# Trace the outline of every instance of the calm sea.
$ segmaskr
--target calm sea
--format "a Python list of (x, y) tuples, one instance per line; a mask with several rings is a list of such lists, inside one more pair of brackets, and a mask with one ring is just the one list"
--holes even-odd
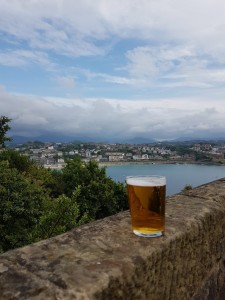
[(193, 188), (200, 185), (206, 183), (225, 177), (225, 166), (220, 166), (185, 164), (155, 164), (153, 165), (149, 164), (144, 165), (124, 165), (108, 166), (106, 169), (107, 175), (111, 177), (115, 181), (125, 182), (126, 176), (133, 175), (146, 175), (150, 174), (157, 175), (162, 175), (166, 176), (167, 182), (167, 195), (171, 195), (179, 192), (188, 184), (192, 185)]

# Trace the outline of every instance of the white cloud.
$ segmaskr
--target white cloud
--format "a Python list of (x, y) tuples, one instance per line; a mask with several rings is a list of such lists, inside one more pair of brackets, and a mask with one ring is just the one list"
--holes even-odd
[(163, 45), (165, 46), (139, 47), (127, 52), (128, 63), (126, 67), (130, 81), (137, 85), (142, 84), (150, 86), (154, 84), (155, 87), (186, 87), (212, 87), (217, 84), (225, 81), (225, 65), (218, 65), (218, 59), (208, 55), (207, 57), (192, 46), (175, 46)]
[(4, 0), (0, 0), (1, 13), (0, 28), (4, 32), (9, 34), (14, 37), (28, 42), (31, 46), (43, 49), (51, 49), (60, 53), (75, 55), (87, 55), (103, 53), (102, 45), (99, 47), (94, 44), (95, 40), (103, 40), (112, 36), (143, 39), (167, 44), (169, 42), (194, 44), (208, 52), (217, 53), (224, 58), (225, 41), (224, 36), (224, 32), (225, 24), (224, 20), (225, 2), (222, 0), (197, 0), (184, 1), (178, 0), (98, 0), (94, 1), (90, 0), (82, 1), (84, 0), (52, 0), (24, 1), (16, 0), (12, 1)]
[(60, 87), (67, 89), (71, 89), (75, 87), (75, 82), (74, 78), (67, 76), (60, 76), (56, 77), (56, 79), (57, 83), (61, 86)]
[(54, 1), (50, 0), (44, 1), (28, 1), (24, 2), (18, 1), (10, 2), (2, 0), (0, 1), (1, 11), (0, 27), (2, 32), (8, 34), (17, 41), (22, 41), (27, 43), (32, 49), (50, 50), (61, 55), (81, 56), (90, 55), (98, 55), (103, 53), (103, 50), (88, 39), (91, 37), (101, 38), (102, 27), (100, 22), (94, 19), (98, 20), (98, 15), (94, 10), (94, 14), (91, 9), (94, 9), (93, 2), (87, 6), (81, 1)]
[(165, 138), (189, 134), (191, 133), (196, 136), (206, 133), (213, 135), (224, 131), (225, 123), (225, 108), (221, 104), (221, 100), (201, 99), (201, 101), (194, 99), (173, 99), (141, 100), (135, 101), (127, 100), (105, 99), (88, 99), (48, 98), (25, 95), (14, 95), (7, 92), (1, 87), (0, 96), (1, 114), (5, 115), (13, 119), (12, 126), (12, 130), (13, 134), (24, 134), (28, 136), (32, 136), (49, 133), (80, 135), (109, 138), (115, 137), (122, 138), (141, 135), (158, 138)]
[(0, 63), (7, 66), (21, 66), (33, 62), (52, 67), (56, 64), (50, 62), (51, 53), (73, 57), (100, 55), (105, 55), (114, 44), (112, 40), (119, 41), (124, 38), (141, 40), (147, 46), (137, 47), (120, 55), (126, 55), (127, 61), (126, 70), (127, 74), (120, 75), (102, 74), (95, 74), (97, 78), (116, 84), (139, 86), (151, 86), (152, 83), (167, 87), (209, 87), (224, 81), (222, 74), (225, 69), (225, 41), (224, 36), (225, 22), (224, 18), (225, 4), (224, 0), (192, 0), (188, 1), (176, 0), (93, 0), (63, 0), (15, 1), (0, 0), (1, 13), (0, 24), (2, 38), (12, 42), (12, 48), (16, 43), (25, 45), (28, 50), (5, 50), (0, 53)]
[(45, 68), (53, 70), (55, 67), (54, 63), (52, 63), (49, 59), (47, 54), (43, 52), (37, 51), (30, 51), (21, 49), (21, 50), (8, 51), (0, 52), (0, 65), (9, 66), (24, 66), (29, 64), (33, 64), (45, 66)]
[(127, 60), (127, 64), (122, 66), (118, 71), (122, 70), (125, 75), (123, 76), (112, 75), (104, 73), (95, 73), (89, 70), (80, 70), (78, 71), (90, 79), (99, 78), (107, 82), (123, 85), (138, 87), (173, 88), (191, 87), (194, 88), (216, 88), (225, 81), (225, 64), (219, 64), (219, 58), (209, 54), (207, 55), (192, 45), (167, 45), (169, 44), (161, 46), (147, 46), (137, 47), (131, 50), (127, 51), (126, 56)]

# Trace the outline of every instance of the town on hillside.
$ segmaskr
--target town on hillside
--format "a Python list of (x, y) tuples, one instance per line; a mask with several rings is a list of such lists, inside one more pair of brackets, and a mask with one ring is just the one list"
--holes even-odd
[(39, 165), (46, 167), (44, 168), (59, 169), (64, 167), (67, 160), (78, 156), (85, 162), (92, 160), (98, 161), (99, 165), (104, 165), (128, 163), (175, 163), (179, 162), (214, 163), (225, 164), (225, 142), (210, 143), (204, 142), (195, 143), (193, 142), (179, 142), (173, 143), (165, 142), (161, 142), (153, 144), (117, 144), (95, 143), (45, 143), (37, 141), (20, 144), (13, 147), (15, 150), (28, 157)]

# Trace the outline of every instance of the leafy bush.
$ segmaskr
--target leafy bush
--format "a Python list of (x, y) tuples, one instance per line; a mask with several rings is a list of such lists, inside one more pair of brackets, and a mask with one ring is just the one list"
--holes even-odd
[(35, 232), (37, 224), (42, 213), (42, 205), (46, 198), (46, 197), (41, 188), (33, 185), (24, 175), (19, 173), (15, 168), (10, 168), (7, 161), (2, 161), (0, 164), (0, 215), (0, 251), (4, 251), (27, 244), (33, 241), (33, 233)]
[(182, 190), (182, 192), (184, 192), (192, 189), (193, 188), (192, 185), (189, 184), (185, 185), (185, 186)]
[(60, 172), (53, 172), (37, 165), (15, 151), (9, 150), (5, 150), (0, 153), (0, 252), (2, 252), (62, 233), (72, 228), (93, 220), (105, 217), (111, 215), (128, 208), (127, 196), (125, 188), (123, 184), (114, 182), (111, 178), (107, 177), (105, 168), (100, 168), (96, 162), (91, 161), (86, 165), (78, 158), (67, 162), (67, 166)]
[[(69, 230), (77, 226), (87, 222), (89, 220), (87, 214), (80, 216), (79, 206), (77, 202), (77, 198), (79, 194), (79, 188), (72, 194), (71, 198), (64, 195), (59, 196), (57, 199), (50, 199), (44, 202), (43, 213), (40, 218), (39, 226), (38, 224), (36, 231), (37, 238), (41, 239), (46, 238), (60, 234)], [(78, 217), (81, 219), (78, 221)]]
[(102, 218), (116, 213), (117, 212), (128, 208), (127, 196), (125, 188), (123, 184), (114, 182), (112, 179), (106, 176), (106, 168), (99, 168), (97, 162), (91, 161), (85, 165), (80, 158), (75, 158), (72, 160), (67, 162), (67, 166), (63, 170), (63, 180), (65, 188), (65, 194), (70, 197), (74, 190), (79, 186), (80, 188), (80, 193), (78, 199), (77, 199), (82, 213), (87, 213), (92, 220)]

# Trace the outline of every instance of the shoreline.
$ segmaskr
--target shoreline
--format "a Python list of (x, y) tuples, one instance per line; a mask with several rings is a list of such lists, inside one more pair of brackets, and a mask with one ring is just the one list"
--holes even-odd
[[(101, 167), (117, 166), (136, 165), (154, 165), (173, 164), (187, 164), (204, 165), (221, 166), (225, 166), (225, 160), (224, 163), (220, 163), (215, 161), (210, 162), (208, 161), (204, 161), (184, 160), (138, 160), (136, 161), (114, 161), (108, 162), (110, 161), (102, 162), (98, 162), (98, 166)], [(64, 169), (62, 168), (65, 167), (65, 164), (58, 164), (56, 165), (44, 165), (44, 168), (58, 170)]]
[(122, 161), (104, 162), (98, 162), (99, 167), (117, 166), (130, 165), (145, 165), (147, 164), (152, 165), (171, 164), (189, 164), (204, 165), (208, 165), (225, 166), (225, 164), (222, 164), (218, 162), (213, 162), (188, 160), (180, 160), (172, 161), (168, 160), (164, 161), (156, 160), (153, 161), (146, 160), (142, 161)]

